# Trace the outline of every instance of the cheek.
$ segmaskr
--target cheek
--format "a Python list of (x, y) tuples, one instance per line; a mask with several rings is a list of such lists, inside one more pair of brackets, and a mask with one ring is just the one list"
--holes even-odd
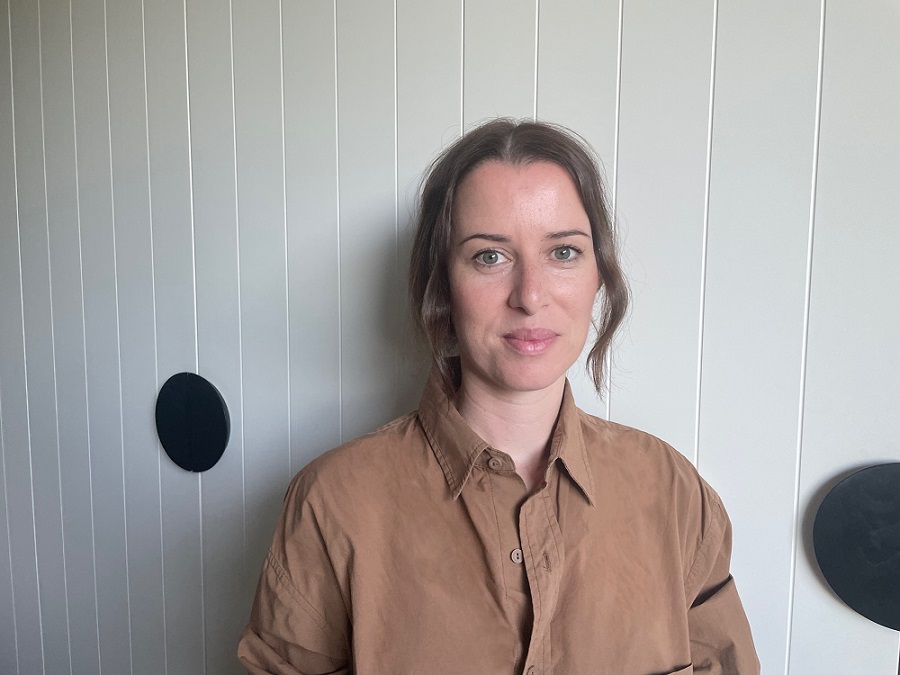
[(451, 294), (451, 314), (458, 332), (461, 326), (464, 330), (475, 328), (486, 321), (490, 312), (488, 308), (490, 303), (485, 294), (474, 288), (463, 285), (455, 288)]

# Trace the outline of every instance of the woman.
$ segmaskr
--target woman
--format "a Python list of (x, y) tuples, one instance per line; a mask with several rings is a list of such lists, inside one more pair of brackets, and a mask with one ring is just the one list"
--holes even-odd
[(466, 134), (437, 159), (423, 188), (410, 274), (412, 310), (430, 346), (434, 367), (418, 411), (312, 461), (292, 482), (260, 582), (249, 625), (242, 637), (238, 655), (252, 673), (639, 673), (757, 673), (759, 668), (749, 628), (729, 571), (731, 529), (719, 498), (682, 456), (655, 437), (584, 414), (574, 404), (565, 376), (585, 345), (595, 303), (599, 299), (598, 337), (587, 364), (599, 392), (609, 343), (626, 310), (627, 296), (597, 168), (585, 146), (564, 130), (546, 124), (494, 120)]

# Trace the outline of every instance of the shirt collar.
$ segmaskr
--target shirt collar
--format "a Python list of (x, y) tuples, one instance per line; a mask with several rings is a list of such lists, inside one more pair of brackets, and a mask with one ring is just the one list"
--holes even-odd
[[(430, 445), (443, 472), (454, 500), (461, 493), (478, 459), (490, 446), (470, 428), (460, 415), (453, 401), (443, 392), (438, 374), (433, 370), (426, 385), (417, 414)], [(569, 383), (566, 380), (560, 412), (550, 445), (550, 462), (560, 461), (590, 504), (594, 504), (595, 485), (582, 434), (580, 412), (575, 404)]]

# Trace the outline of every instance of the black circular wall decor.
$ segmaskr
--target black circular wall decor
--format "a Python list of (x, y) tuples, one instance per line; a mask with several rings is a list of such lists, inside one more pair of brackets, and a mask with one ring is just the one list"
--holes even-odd
[(158, 437), (167, 455), (181, 468), (194, 472), (201, 472), (212, 468), (220, 459), (228, 442), (230, 431), (230, 420), (226, 403), (216, 388), (204, 378), (192, 373), (184, 372), (171, 376), (161, 388), (157, 398), (155, 414)]
[(816, 558), (823, 575), (836, 594), (855, 611), (875, 622), (895, 630), (900, 630), (900, 462), (871, 466), (857, 471), (841, 481), (828, 493), (817, 511), (813, 528), (813, 539)]

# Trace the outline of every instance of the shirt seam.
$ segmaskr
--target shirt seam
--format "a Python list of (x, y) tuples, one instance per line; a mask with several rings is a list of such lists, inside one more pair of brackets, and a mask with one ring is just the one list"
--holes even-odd
[(723, 509), (720, 501), (710, 490), (707, 494), (712, 502), (711, 506), (714, 511), (706, 528), (701, 535), (694, 558), (685, 581), (685, 587), (686, 591), (690, 591), (688, 599), (688, 606), (692, 605), (696, 597), (699, 592), (700, 588), (694, 589), (696, 575), (702, 567), (699, 563), (708, 561), (709, 556), (710, 540), (713, 529), (720, 521)]
[(288, 573), (276, 558), (273, 552), (269, 550), (266, 561), (274, 573), (278, 581), (290, 594), (297, 602), (299, 607), (310, 617), (323, 632), (327, 634), (327, 630), (329, 627), (327, 619), (307, 600), (293, 584), (290, 580)]

